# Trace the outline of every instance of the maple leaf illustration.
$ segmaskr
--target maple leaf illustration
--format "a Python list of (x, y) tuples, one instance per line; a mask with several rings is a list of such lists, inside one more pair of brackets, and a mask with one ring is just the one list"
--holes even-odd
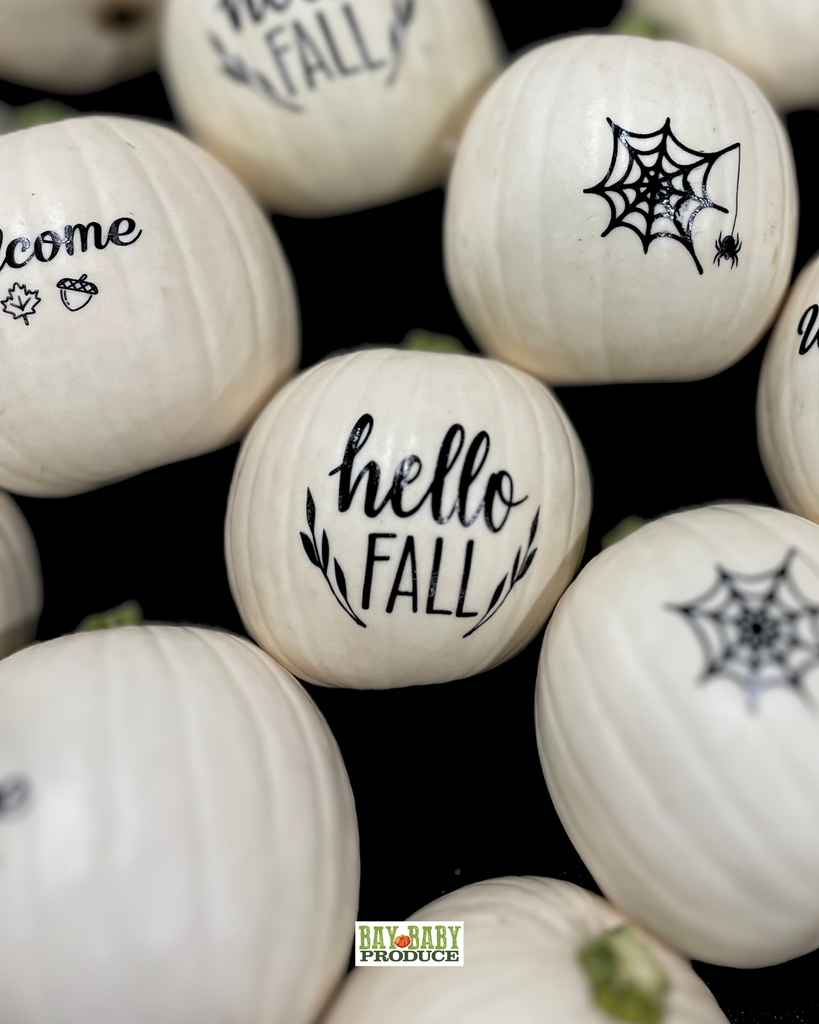
[(16, 283), (8, 290), (8, 297), (0, 302), (5, 313), (11, 315), (16, 320), (22, 318), (27, 327), (29, 324), (29, 316), (36, 314), (36, 306), (41, 302), (38, 289), (29, 290), (22, 284)]

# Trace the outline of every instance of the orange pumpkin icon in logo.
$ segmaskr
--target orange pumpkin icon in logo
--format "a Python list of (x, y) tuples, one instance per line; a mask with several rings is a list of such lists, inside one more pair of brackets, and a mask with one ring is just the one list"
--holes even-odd
[(399, 948), (403, 949), (409, 946), (411, 940), (408, 935), (398, 935), (394, 941), (394, 945)]

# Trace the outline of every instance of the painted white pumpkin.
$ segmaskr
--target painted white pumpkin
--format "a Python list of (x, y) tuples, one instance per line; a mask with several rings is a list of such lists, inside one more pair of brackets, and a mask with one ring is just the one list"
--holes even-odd
[(755, 85), (740, 72), (710, 54), (679, 44), (622, 36), (579, 35), (536, 48), (506, 71), (478, 105), (458, 151), (447, 198), (445, 248), (447, 276), (458, 308), (482, 349), (555, 383), (692, 380), (716, 374), (744, 355), (769, 327), (790, 281), (797, 231), (797, 188), (790, 144), (778, 117)]
[(47, 496), (79, 493), (154, 467), (212, 451), (238, 439), (278, 386), (290, 375), (298, 360), (297, 308), (289, 269), (269, 222), (237, 180), (211, 156), (174, 131), (136, 119), (88, 117), (41, 126), (0, 138), (0, 343), (3, 362), (0, 377), (0, 485), (18, 493)]
[(760, 453), (771, 484), (781, 504), (788, 509), (815, 521), (819, 521), (819, 414), (815, 397), (819, 388), (819, 261), (815, 257), (802, 272), (793, 287), (765, 351), (757, 400), (757, 416)]
[(163, 42), (165, 75), (175, 110), (197, 139), (229, 165), (266, 204), (277, 210), (297, 215), (324, 216), (387, 203), (443, 184), (461, 133), (478, 98), (501, 70), (499, 35), (487, 0), (279, 0), (275, 4), (256, 0), (169, 0)]
[(0, 78), (35, 88), (62, 93), (94, 92), (148, 71), (154, 66), (157, 56), (160, 13), (163, 0), (0, 0)]
[(299, 677), (319, 684), (377, 689), (445, 681), (477, 674), (513, 656), (534, 638), (570, 580), (582, 555), (590, 510), (590, 484), (585, 456), (569, 420), (547, 387), (524, 373), (482, 358), (377, 348), (343, 355), (317, 365), (284, 388), (257, 420), (245, 441), (233, 479), (226, 526), (226, 556), (231, 587), (245, 626), (260, 645)]
[(541, 656), (537, 694), (537, 722), (541, 758), (553, 801), (572, 841), (605, 894), (653, 932), (695, 959), (736, 967), (762, 967), (798, 956), (819, 947), (819, 688), (819, 526), (782, 511), (756, 506), (722, 505), (678, 513), (645, 526), (591, 561), (563, 597), (547, 630)]
[(297, 682), (250, 642), (215, 631), (177, 627), (132, 627), (63, 637), (11, 656), (0, 667), (0, 1019), (45, 1024), (200, 1024), (312, 1024), (347, 967), (358, 897), (358, 847), (353, 799), (338, 748), (320, 713)]
[(786, 111), (819, 105), (819, 6), (813, 0), (677, 0), (630, 0), (628, 7), (654, 22), (669, 36), (714, 53), (735, 65), (756, 81), (777, 108)]
[[(612, 1024), (612, 1020), (661, 1020), (663, 1024), (725, 1024), (725, 1019), (709, 990), (688, 964), (657, 941), (629, 925), (619, 912), (599, 897), (572, 884), (551, 879), (510, 877), (477, 883), (440, 898), (413, 916), (410, 920), (463, 921), (463, 967), (448, 969), (353, 969), (322, 1024), (450, 1024), (542, 1024)], [(602, 1009), (580, 956), (589, 944), (601, 939), (616, 947), (619, 938), (632, 954), (617, 978), (634, 998), (635, 991), (658, 996), (660, 1015), (617, 1016)], [(654, 1003), (647, 1000), (639, 1008), (647, 1010)]]
[(33, 639), (43, 606), (42, 579), (38, 553), (34, 537), (22, 513), (14, 501), (6, 493), (0, 492), (0, 659), (12, 653)]

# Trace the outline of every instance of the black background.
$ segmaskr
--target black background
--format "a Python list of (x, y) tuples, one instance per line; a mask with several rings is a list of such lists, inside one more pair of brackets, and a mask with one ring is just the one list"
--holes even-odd
[[(517, 658), (486, 675), (456, 683), (383, 692), (337, 691), (308, 687), (339, 741), (355, 794), (360, 827), (362, 870), (360, 919), (401, 919), (442, 894), (473, 881), (510, 874), (549, 875), (596, 888), (560, 825), (549, 798), (537, 757), (532, 710), (540, 637)], [(149, 620), (208, 624), (244, 633), (228, 588), (222, 542), (227, 495), (238, 445), (214, 454), (153, 471), (132, 480), (71, 499), (18, 499), (35, 533), (44, 571), (45, 607), (37, 638), (43, 641), (71, 631), (85, 615), (137, 598)], [(756, 447), (754, 403), (763, 343), (739, 364), (715, 378), (694, 384), (557, 389), (584, 443), (594, 478), (595, 498), (586, 561), (599, 551), (601, 537), (628, 514), (650, 518), (678, 507), (730, 498), (775, 505)], [(437, 191), (383, 208), (319, 222), (273, 217), (295, 275), (303, 318), (303, 368), (336, 349), (364, 343), (397, 343), (415, 326), (454, 335), (475, 349), (446, 292), (441, 253), (442, 191)], [(695, 964), (732, 1022), (816, 1021), (818, 953), (775, 968), (747, 972)], [(511, 53), (555, 34), (609, 24), (621, 5), (579, 1), (559, 6), (526, 0), (495, 0), (493, 7)], [(810, 110), (787, 118), (799, 173), (802, 209), (797, 272), (819, 246), (819, 213), (814, 182), (819, 113)], [(142, 115), (169, 121), (173, 118), (159, 76), (152, 74), (101, 93), (63, 99), (78, 110)], [(0, 100), (17, 106), (40, 98), (41, 93), (0, 82)]]

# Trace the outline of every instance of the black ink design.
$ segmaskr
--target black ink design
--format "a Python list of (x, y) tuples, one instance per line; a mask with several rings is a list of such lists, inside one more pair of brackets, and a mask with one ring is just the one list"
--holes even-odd
[(350, 1), (319, 5), (316, 0), (312, 0), (313, 11), (299, 4), (296, 10), (289, 0), (220, 0), (217, 4), (227, 21), (221, 24), (235, 35), (252, 28), (263, 37), (266, 60), (264, 71), (250, 65), (243, 55), (232, 51), (217, 33), (211, 31), (207, 37), (221, 64), (221, 72), (237, 83), (244, 85), (290, 113), (304, 113), (303, 98), (321, 87), (366, 73), (384, 75), (384, 87), (389, 88), (396, 82), (405, 61), (408, 35), (416, 12), (416, 0), (381, 0), (389, 15), (386, 38), (373, 42), (356, 12), (356, 4)]
[(9, 817), (25, 809), (30, 804), (32, 795), (32, 785), (24, 776), (12, 775), (0, 781), (0, 819)]
[(402, 65), (405, 51), (405, 45), (409, 27), (415, 12), (415, 0), (393, 0), (393, 22), (389, 31), (389, 38), (392, 57), (392, 67), (387, 80), (387, 86), (393, 85), (396, 81)]
[(29, 317), (36, 314), (36, 308), (41, 301), (38, 289), (28, 290), (24, 284), (16, 283), (8, 290), (8, 296), (1, 303), (4, 313), (12, 316), (15, 320), (23, 319), (25, 325), (29, 327)]
[(87, 275), (83, 274), (79, 279), (64, 278), (59, 281), (56, 286), (61, 292), (61, 298), (64, 305), (69, 311), (78, 311), (86, 307), (99, 292), (98, 286), (87, 280)]
[(306, 554), (313, 565), (320, 569), (335, 599), (345, 612), (355, 623), (363, 628), (367, 628), (365, 623), (360, 619), (352, 608), (348, 599), (347, 583), (345, 575), (338, 561), (334, 557), (333, 562), (334, 573), (338, 594), (329, 576), (330, 546), (326, 531), (322, 531), (322, 540), (320, 548), (315, 533), (316, 506), (310, 490), (308, 487), (306, 501), (306, 516), (310, 534), (300, 533), (301, 540)]
[(485, 613), (475, 626), (466, 633), (463, 638), (467, 638), (476, 632), (498, 612), (505, 602), (518, 582), (522, 580), (527, 573), (537, 553), (537, 548), (531, 549), (538, 528), (540, 507), (538, 509), (531, 525), (526, 553), (519, 547), (514, 560), (511, 573), (503, 577), (495, 590)]
[(819, 606), (808, 598), (795, 583), (791, 573), (792, 563), (801, 554), (795, 549), (788, 553), (782, 565), (770, 571), (752, 575), (731, 573), (717, 565), (718, 581), (702, 597), (684, 606), (668, 606), (672, 610), (685, 616), (703, 648), (705, 667), (699, 681), (706, 683), (717, 676), (734, 682), (744, 690), (750, 711), (757, 711), (762, 693), (767, 689), (789, 687), (805, 699), (810, 697), (803, 684), (805, 675), (819, 665)]
[(281, 96), (269, 78), (261, 72), (249, 66), (242, 56), (230, 54), (225, 46), (215, 33), (210, 33), (209, 39), (212, 46), (222, 60), (221, 71), (235, 82), (246, 85), (274, 103), (293, 113), (303, 113), (303, 108)]
[(41, 263), (51, 263), (64, 249), (65, 255), (72, 257), (80, 252), (86, 253), (92, 243), (96, 251), (103, 251), (110, 245), (125, 247), (135, 244), (143, 234), (133, 217), (121, 217), (114, 220), (106, 233), (99, 222), (92, 222), (65, 225), (62, 234), (54, 230), (45, 230), (32, 240), (24, 236), (16, 237), (5, 243), (4, 231), (0, 228), (0, 250), (3, 250), (0, 271), (7, 267), (16, 270), (21, 269), (34, 260)]
[[(738, 203), (741, 151), (740, 142), (711, 153), (692, 149), (682, 144), (672, 131), (669, 117), (660, 130), (649, 133), (629, 132), (607, 117), (613, 136), (613, 153), (608, 172), (597, 185), (584, 190), (584, 194), (595, 194), (606, 200), (612, 218), (602, 237), (619, 227), (629, 228), (639, 237), (646, 255), (651, 243), (660, 238), (667, 238), (682, 244), (691, 256), (700, 275), (704, 272), (695, 250), (692, 233), (695, 220), (702, 210), (712, 208), (728, 214), (728, 209), (715, 203), (708, 194), (708, 180), (712, 169), (719, 159), (733, 150), (738, 151), (737, 186), (737, 207)], [(733, 245), (735, 256), (738, 251), (733, 237), (736, 225), (736, 208), (732, 233), (723, 243)], [(618, 173), (623, 152), (626, 156), (625, 169)]]
[[(462, 526), (469, 528), (482, 516), (491, 534), (503, 529), (512, 511), (527, 501), (528, 495), (516, 500), (514, 482), (510, 473), (504, 469), (491, 474), (486, 484), (483, 500), (470, 512), (470, 494), (489, 456), (492, 442), (487, 431), (479, 431), (466, 449), (460, 472), (456, 503), (448, 510), (443, 507), (445, 482), (457, 463), (466, 444), (466, 431), (461, 424), (453, 424), (446, 433), (440, 447), (432, 482), (413, 507), (404, 508), (405, 488), (416, 482), (423, 472), (423, 461), (415, 454), (405, 456), (398, 465), (387, 493), (379, 500), (382, 470), (376, 461), (367, 462), (354, 477), (355, 462), (368, 442), (376, 424), (371, 414), (364, 414), (357, 421), (350, 432), (341, 464), (330, 471), (330, 476), (339, 475), (339, 512), (344, 513), (350, 509), (359, 488), (363, 485), (363, 509), (367, 518), (378, 518), (389, 505), (396, 516), (403, 519), (415, 516), (429, 500), (431, 514), (437, 523), (444, 525), (456, 515)], [(496, 514), (500, 505), (500, 521), (496, 523)]]
[[(804, 355), (816, 344), (819, 339), (819, 330), (811, 339), (810, 335), (819, 317), (819, 305), (813, 304), (805, 310), (800, 320), (798, 327), (798, 333), (801, 339), (799, 349), (799, 354)], [(819, 350), (819, 344), (816, 349)]]
[(713, 261), (718, 267), (721, 263), (722, 259), (730, 260), (732, 269), (739, 264), (738, 255), (742, 247), (742, 243), (738, 235), (735, 239), (731, 234), (723, 239), (721, 231), (717, 242), (715, 242), (716, 254)]

